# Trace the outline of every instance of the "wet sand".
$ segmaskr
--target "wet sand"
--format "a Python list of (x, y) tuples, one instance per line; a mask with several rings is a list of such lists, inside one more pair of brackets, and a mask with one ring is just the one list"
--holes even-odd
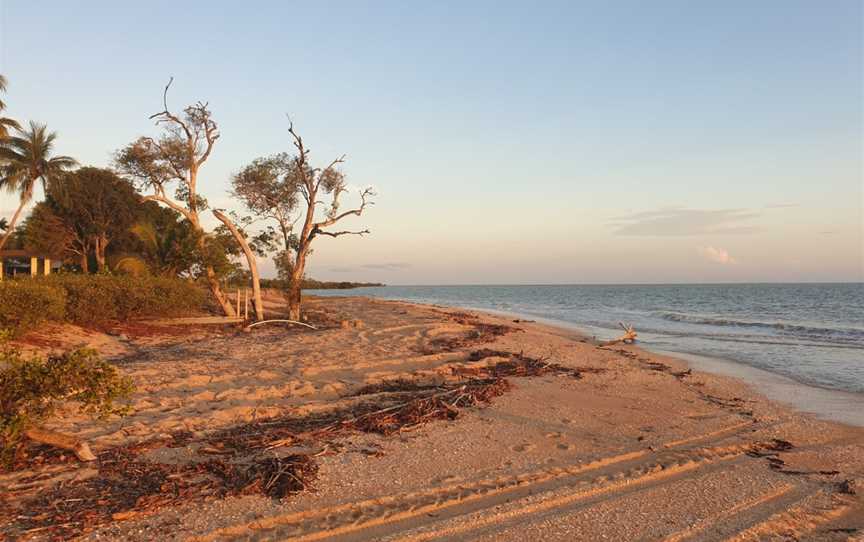
[[(233, 497), (193, 503), (102, 526), (86, 536), (93, 540), (699, 540), (847, 540), (864, 534), (864, 430), (820, 420), (766, 399), (737, 379), (688, 370), (686, 362), (630, 346), (598, 347), (572, 331), (470, 311), (483, 323), (513, 327), (508, 333), (476, 343), (476, 320), (455, 316), (456, 310), (398, 302), (349, 297), (311, 300), (309, 308), (329, 311), (352, 325), (308, 333), (274, 328), (218, 334), (201, 330), (168, 337), (98, 337), (104, 350), (138, 384), (133, 417), (101, 425), (75, 418), (52, 424), (54, 429), (87, 436), (96, 451), (181, 430), (198, 434), (261, 417), (318, 412), (351, 403), (351, 393), (366, 385), (400, 379), (428, 382), (452, 377), (455, 368), (472, 368), (495, 360), (471, 361), (470, 352), (483, 348), (518, 353), (585, 370), (581, 379), (551, 375), (529, 378), (509, 378), (514, 388), (482, 408), (464, 409), (454, 421), (435, 421), (388, 437), (362, 433), (340, 435), (330, 448), (312, 449), (320, 468), (313, 489), (279, 501), (260, 496)], [(54, 477), (86, 477), (92, 467), (67, 462)], [(16, 474), (0, 476), (0, 486), (14, 483)]]

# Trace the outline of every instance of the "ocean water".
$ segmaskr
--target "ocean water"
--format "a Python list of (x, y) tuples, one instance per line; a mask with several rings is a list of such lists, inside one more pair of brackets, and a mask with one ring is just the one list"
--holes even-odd
[(358, 295), (504, 312), (565, 324), (603, 340), (620, 336), (619, 320), (635, 326), (642, 346), (650, 350), (690, 354), (732, 361), (785, 377), (810, 386), (864, 394), (864, 283), (841, 284), (734, 284), (712, 285), (565, 285), (517, 286), (392, 286), (345, 291), (309, 290), (314, 295)]

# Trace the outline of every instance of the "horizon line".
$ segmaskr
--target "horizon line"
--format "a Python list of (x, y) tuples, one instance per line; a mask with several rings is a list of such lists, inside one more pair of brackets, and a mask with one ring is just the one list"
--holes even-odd
[[(439, 283), (382, 283), (384, 287), (415, 287), (419, 286), (426, 287), (458, 287), (495, 286), (701, 286), (724, 285), (793, 285), (797, 284), (814, 285), (832, 285), (839, 284), (864, 285), (864, 280), (840, 280), (836, 281), (738, 281), (716, 282), (607, 282), (557, 283)], [(351, 281), (333, 281), (325, 280), (324, 282), (353, 282)], [(371, 288), (379, 288), (383, 286), (361, 286)]]

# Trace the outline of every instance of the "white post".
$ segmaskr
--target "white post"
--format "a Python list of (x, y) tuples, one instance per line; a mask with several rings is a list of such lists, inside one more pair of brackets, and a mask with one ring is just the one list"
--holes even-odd
[(35, 277), (37, 275), (38, 271), (38, 258), (36, 257), (31, 257), (30, 268), (30, 275)]
[(247, 320), (249, 319), (249, 306), (248, 289), (244, 287), (244, 319)]
[(43, 263), (44, 261), (44, 275), (46, 276), (50, 275), (51, 269), (51, 260), (48, 258), (44, 258)]
[(236, 293), (236, 313), (238, 320), (240, 317), (240, 298), (239, 287)]

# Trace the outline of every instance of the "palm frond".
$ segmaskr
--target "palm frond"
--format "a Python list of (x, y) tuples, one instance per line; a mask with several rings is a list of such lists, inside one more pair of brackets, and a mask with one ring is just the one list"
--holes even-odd
[(64, 169), (69, 169), (74, 167), (78, 165), (78, 161), (69, 156), (57, 156), (52, 158), (47, 162), (54, 167)]
[[(7, 81), (5, 77), (0, 73), (0, 93), (5, 93), (7, 88)], [(6, 107), (5, 103), (0, 98), (0, 112), (2, 112)], [(0, 130), (2, 130), (2, 123), (0, 123)], [(5, 119), (0, 119), (1, 121)]]
[[(0, 130), (4, 130), (8, 134), (8, 130), (15, 130), (20, 129), (20, 124), (15, 120), (11, 118), (5, 117), (0, 117)], [(2, 111), (4, 107), (0, 106), (0, 111)]]
[(44, 187), (49, 180), (58, 177), (60, 173), (77, 165), (76, 161), (68, 156), (50, 156), (57, 133), (47, 131), (46, 125), (30, 121), (29, 129), (17, 128), (17, 135), (6, 139), (0, 147), (0, 186), (10, 192), (19, 192), (23, 201), (28, 201), (32, 196), (36, 183), (40, 182)]

